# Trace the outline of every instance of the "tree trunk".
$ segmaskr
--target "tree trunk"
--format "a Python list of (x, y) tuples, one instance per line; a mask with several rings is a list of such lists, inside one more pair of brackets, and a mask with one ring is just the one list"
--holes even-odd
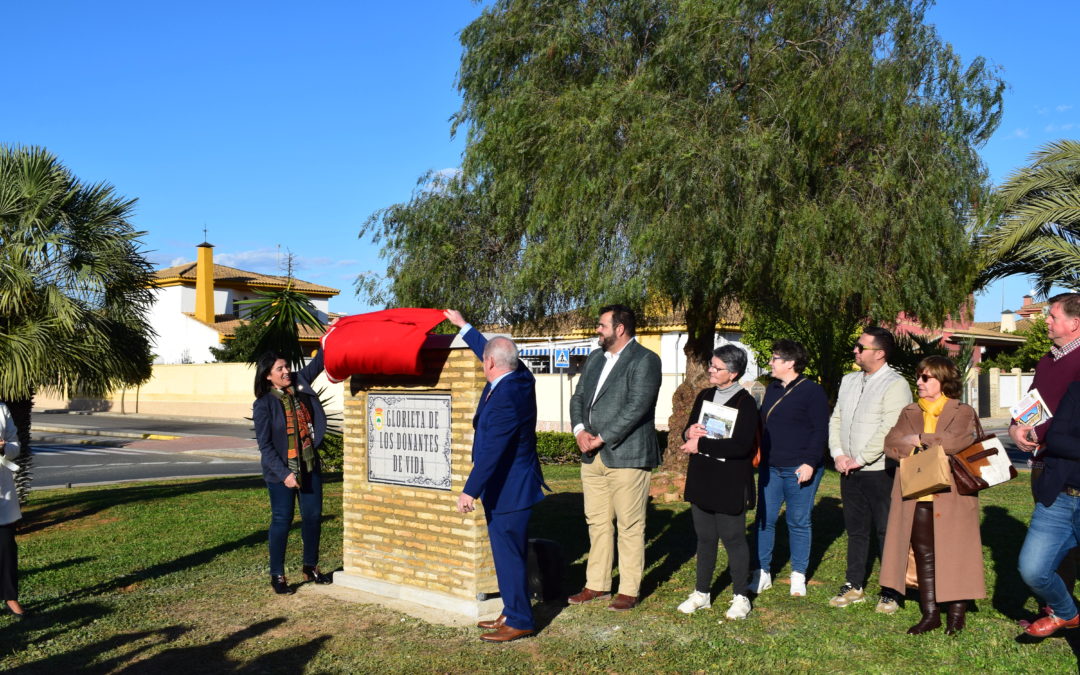
[(707, 365), (712, 354), (715, 341), (716, 312), (709, 312), (707, 317), (687, 310), (688, 339), (683, 351), (686, 356), (686, 373), (683, 381), (676, 389), (672, 397), (672, 413), (668, 421), (669, 430), (666, 449), (660, 470), (654, 473), (650, 495), (666, 502), (682, 500), (688, 461), (688, 456), (679, 449), (683, 442), (682, 435), (698, 392), (708, 384)]
[(33, 457), (31, 451), (31, 417), (33, 398), (15, 400), (6, 402), (17, 430), (21, 451), (20, 456), (13, 461), (20, 467), (14, 476), (16, 491), (20, 505), (25, 504), (29, 496), (32, 479)]

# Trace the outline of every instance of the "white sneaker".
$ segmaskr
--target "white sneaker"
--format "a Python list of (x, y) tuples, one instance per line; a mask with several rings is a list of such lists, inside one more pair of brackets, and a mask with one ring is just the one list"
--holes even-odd
[(758, 594), (772, 587), (771, 574), (763, 570), (758, 570), (757, 578), (751, 582), (749, 590), (754, 593)]
[(790, 591), (790, 596), (806, 596), (807, 592), (806, 583), (806, 578), (804, 573), (792, 572), (790, 579), (791, 586)]
[(708, 593), (702, 593), (695, 590), (689, 596), (686, 600), (679, 605), (677, 610), (685, 614), (690, 614), (699, 609), (707, 609), (711, 607), (710, 596)]
[(745, 619), (751, 611), (751, 604), (748, 598), (742, 595), (735, 595), (730, 606), (724, 615), (729, 619)]

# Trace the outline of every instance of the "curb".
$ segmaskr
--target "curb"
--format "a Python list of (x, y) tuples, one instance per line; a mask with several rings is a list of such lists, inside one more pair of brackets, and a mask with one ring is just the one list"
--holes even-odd
[(62, 425), (44, 425), (32, 424), (31, 432), (43, 432), (67, 434), (82, 436), (91, 436), (113, 438), (121, 438), (145, 440), (174, 440), (187, 437), (192, 435), (163, 434), (147, 431), (103, 430), (99, 429)]
[(102, 411), (82, 411), (47, 409), (34, 409), (31, 413), (35, 416), (54, 416), (54, 415), (91, 417), (95, 416), (137, 420), (183, 421), (194, 423), (219, 424), (228, 424), (240, 426), (250, 426), (253, 422), (247, 418), (239, 420), (233, 417), (223, 418), (176, 415), (159, 415), (140, 413), (125, 413)]

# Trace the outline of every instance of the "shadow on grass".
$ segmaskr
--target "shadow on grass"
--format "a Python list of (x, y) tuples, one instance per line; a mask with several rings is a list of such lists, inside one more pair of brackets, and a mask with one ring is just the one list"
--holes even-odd
[(583, 496), (581, 492), (560, 492), (547, 495), (544, 500), (533, 507), (533, 513), (529, 527), (529, 536), (551, 539), (559, 543), (562, 548), (567, 565), (564, 589), (570, 593), (576, 593), (584, 583), (585, 575), (585, 565), (582, 559), (589, 550), (588, 530), (584, 518)]
[[(564, 587), (572, 595), (585, 586), (586, 557), (590, 546), (588, 530), (584, 516), (583, 496), (581, 492), (561, 492), (548, 495), (543, 501), (535, 506), (530, 524), (530, 536), (552, 539), (560, 544), (568, 564)], [(695, 553), (695, 541), (688, 510), (656, 509), (650, 501), (646, 515), (646, 541), (645, 566), (649, 571), (642, 581), (641, 597), (646, 596), (672, 577)]]
[(1013, 620), (1029, 618), (1030, 612), (1025, 611), (1024, 606), (1030, 594), (1018, 571), (1019, 554), (1027, 532), (1027, 526), (1000, 506), (984, 506), (981, 530), (984, 545), (989, 548), (995, 577), (995, 584), (991, 595), (993, 607), (1003, 615)]
[(258, 476), (209, 479), (167, 484), (156, 483), (118, 488), (114, 487), (79, 491), (59, 497), (51, 497), (43, 504), (32, 503), (24, 512), (24, 517), (20, 524), (18, 534), (27, 535), (59, 523), (67, 523), (94, 515), (110, 508), (126, 504), (185, 496), (201, 492), (265, 488), (264, 480)]
[(92, 556), (83, 556), (64, 560), (58, 561), (46, 566), (31, 568), (24, 568), (19, 571), (20, 578), (26, 579), (40, 573), (62, 569), (98, 559)]
[[(254, 639), (283, 624), (283, 617), (257, 623), (214, 642), (182, 647), (169, 648), (149, 656), (141, 656), (146, 652), (179, 640), (190, 628), (178, 625), (158, 629), (120, 634), (76, 649), (42, 659), (7, 671), (12, 674), (79, 672), (88, 674), (109, 673), (147, 674), (195, 672), (241, 673), (302, 672), (308, 662), (316, 656), (330, 636), (324, 635), (299, 645), (291, 645), (262, 655), (247, 663), (237, 663), (229, 657), (229, 652), (246, 641)], [(65, 609), (39, 616), (38, 621), (62, 621), (65, 615), (100, 605), (69, 605)], [(86, 622), (93, 621), (91, 616), (83, 616)], [(69, 630), (78, 626), (67, 625)], [(33, 641), (42, 642), (40, 636)]]
[[(186, 481), (178, 483), (150, 483), (131, 486), (116, 486), (87, 490), (83, 490), (59, 497), (49, 497), (47, 503), (37, 504), (33, 502), (26, 508), (18, 529), (19, 535), (28, 535), (60, 523), (67, 523), (96, 514), (110, 508), (136, 502), (141, 503), (159, 499), (167, 499), (204, 492), (250, 489), (265, 489), (265, 482), (261, 476), (238, 476)], [(324, 494), (327, 486), (342, 483), (342, 472), (327, 472), (323, 474)]]
[(647, 597), (666, 582), (685, 564), (694, 557), (696, 550), (696, 537), (693, 530), (690, 508), (676, 512), (669, 509), (655, 509), (650, 501), (646, 515), (646, 535), (645, 568), (647, 572), (642, 580), (640, 597)]
[[(812, 512), (812, 542), (807, 577), (812, 578), (828, 550), (844, 532), (844, 525), (840, 499), (832, 496), (820, 497)], [(873, 559), (873, 554), (869, 558), (872, 565)]]
[[(80, 630), (112, 613), (111, 609), (105, 605), (95, 602), (83, 602), (63, 605), (52, 610), (40, 611), (37, 604), (26, 608), (31, 612), (23, 621), (12, 622), (0, 629), (0, 642), (5, 653), (13, 653), (25, 650), (32, 645), (44, 645), (55, 639), (71, 632)], [(75, 672), (78, 668), (67, 668), (51, 669), (43, 664), (62, 657), (67, 658), (66, 653), (42, 661), (5, 672), (11, 673), (34, 672)], [(80, 667), (84, 665), (84, 661), (76, 664)]]
[(307, 664), (316, 656), (331, 635), (322, 635), (303, 644), (285, 647), (262, 655), (248, 663), (238, 663), (230, 659), (229, 652), (246, 641), (253, 639), (284, 623), (283, 617), (256, 623), (225, 638), (211, 643), (169, 649), (115, 672), (134, 675), (139, 674), (156, 675), (160, 673), (177, 673), (195, 671), (204, 671), (209, 667), (213, 672), (236, 673), (302, 672)]
[(48, 601), (46, 605), (66, 604), (84, 597), (105, 594), (142, 582), (203, 565), (226, 553), (265, 542), (267, 537), (266, 530), (260, 530), (242, 538), (147, 567), (97, 584), (73, 591)]

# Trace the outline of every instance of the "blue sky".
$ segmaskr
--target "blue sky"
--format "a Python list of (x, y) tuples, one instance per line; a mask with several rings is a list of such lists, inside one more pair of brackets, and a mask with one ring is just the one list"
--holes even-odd
[[(111, 182), (121, 194), (139, 199), (134, 222), (143, 231), (150, 259), (160, 267), (193, 259), (205, 225), (218, 262), (256, 271), (278, 272), (278, 245), (297, 255), (297, 277), (343, 290), (331, 303), (331, 310), (352, 313), (371, 309), (354, 295), (352, 283), (358, 273), (385, 268), (374, 245), (357, 237), (361, 224), (376, 210), (408, 198), (422, 174), (458, 166), (464, 138), (450, 139), (448, 120), (460, 103), (454, 83), (461, 51), (457, 33), (481, 12), (470, 0), (423, 0), (393, 3), (331, 1), (299, 4), (276, 1), (184, 2), (37, 0), (0, 4), (7, 60), (4, 103), (0, 107), (0, 143), (46, 146), (83, 180)], [(1003, 123), (982, 153), (996, 184), (1027, 161), (1030, 154), (1051, 139), (1080, 136), (1080, 88), (1071, 33), (1080, 22), (1080, 3), (1065, 1), (950, 0), (931, 10), (929, 19), (966, 62), (980, 54), (999, 66), (1009, 85)], [(977, 319), (995, 320), (1003, 305), (1015, 310), (1031, 282), (1020, 278), (995, 285), (977, 303)]]

